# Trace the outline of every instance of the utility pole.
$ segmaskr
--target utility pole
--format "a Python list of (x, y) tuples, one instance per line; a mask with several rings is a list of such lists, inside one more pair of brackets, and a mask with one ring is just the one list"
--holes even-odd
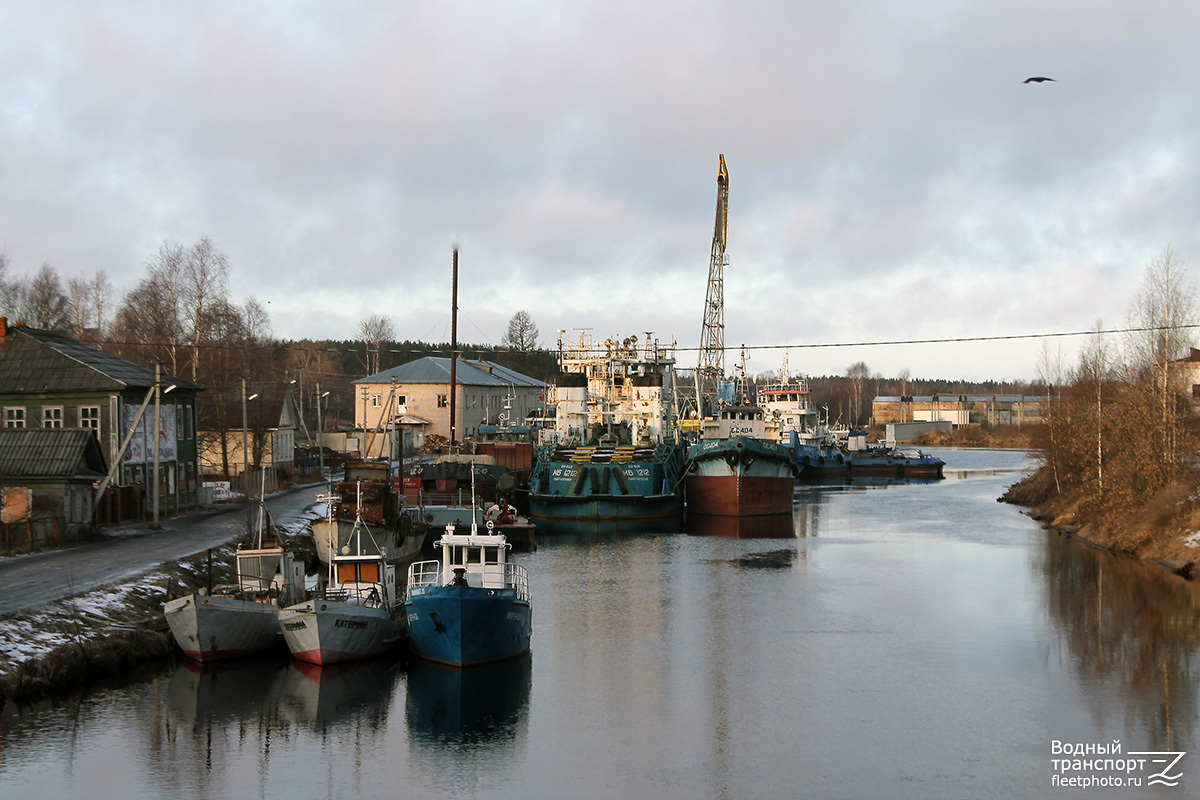
[(458, 283), (458, 250), (456, 246), (453, 250), (452, 298), (451, 356), (449, 401), (450, 405), (450, 444), (452, 448), (456, 443), (456, 373), (457, 351), (457, 305)]
[(160, 488), (160, 432), (161, 363), (155, 362), (154, 398), (153, 462), (152, 483), (152, 511), (153, 515), (151, 529), (160, 530), (159, 518)]
[(247, 407), (248, 401), (255, 399), (258, 395), (257, 393), (247, 396), (246, 381), (244, 377), (241, 382), (243, 421), (243, 463), (242, 486), (246, 501), (247, 525), (247, 533), (252, 530), (250, 495), (251, 495), (251, 484), (248, 469), (249, 464), (248, 451), (248, 430)]

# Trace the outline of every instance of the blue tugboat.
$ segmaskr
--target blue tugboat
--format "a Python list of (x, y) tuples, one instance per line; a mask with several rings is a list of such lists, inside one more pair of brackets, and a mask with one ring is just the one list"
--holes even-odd
[(578, 343), (564, 348), (560, 340), (560, 373), (552, 396), (556, 406), (554, 444), (539, 448), (530, 483), (530, 515), (541, 533), (672, 532), (682, 531), (685, 450), (674, 415), (674, 359), (654, 341), (639, 347), (636, 337), (594, 345), (582, 332)]
[(504, 536), (493, 532), (479, 533), (476, 525), (472, 525), (470, 534), (457, 534), (453, 525), (448, 525), (444, 534), (435, 545), (441, 552), (441, 559), (414, 563), (410, 566), (404, 603), (408, 626), (409, 651), (422, 659), (459, 667), (495, 662), (521, 655), (529, 650), (531, 634), (531, 596), (525, 567), (507, 562), (508, 545)]

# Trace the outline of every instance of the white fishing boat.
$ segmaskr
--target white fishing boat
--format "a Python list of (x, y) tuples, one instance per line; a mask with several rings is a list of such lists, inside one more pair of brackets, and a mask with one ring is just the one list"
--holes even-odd
[(389, 562), (390, 552), (378, 544), (359, 514), (347, 542), (328, 554), (329, 571), (323, 588), (308, 600), (280, 610), (279, 627), (293, 656), (304, 661), (321, 665), (366, 658), (399, 646), (403, 642), (404, 616), (398, 600), (395, 565)]
[(235, 584), (215, 586), (210, 593), (204, 590), (168, 601), (164, 604), (164, 614), (173, 636), (185, 655), (198, 661), (207, 662), (257, 653), (282, 644), (278, 616), (280, 606), (292, 605), (304, 598), (304, 563), (275, 544), (266, 510), (261, 501), (254, 549), (238, 549), (235, 556)]

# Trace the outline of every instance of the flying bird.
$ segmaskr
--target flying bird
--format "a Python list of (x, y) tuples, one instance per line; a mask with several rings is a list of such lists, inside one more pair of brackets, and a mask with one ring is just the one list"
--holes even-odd
[(1046, 77), (1036, 76), (1038, 77), (1031, 77), (1026, 79), (1023, 83), (1028, 84), (1032, 82), (1039, 82), (1037, 83), (1048, 81), (1055, 82), (1055, 79)]

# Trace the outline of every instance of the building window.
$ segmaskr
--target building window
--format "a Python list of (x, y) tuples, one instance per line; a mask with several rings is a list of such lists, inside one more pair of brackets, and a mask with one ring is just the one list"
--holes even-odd
[(371, 397), (371, 404), (373, 408), (379, 408), (381, 405), (381, 395), (377, 394), (373, 394)]
[(446, 407), (448, 406), (448, 399), (447, 395), (443, 394), (439, 394), (437, 397), (437, 404), (439, 408)]
[(63, 407), (44, 407), (42, 410), (42, 428), (63, 428)]
[(93, 430), (98, 438), (100, 431), (100, 408), (97, 406), (86, 406), (78, 408), (79, 427)]
[(4, 428), (26, 428), (26, 411), (24, 407), (6, 407), (4, 410)]
[(407, 400), (406, 396), (402, 395), (397, 395), (397, 413), (403, 414), (406, 410)]

